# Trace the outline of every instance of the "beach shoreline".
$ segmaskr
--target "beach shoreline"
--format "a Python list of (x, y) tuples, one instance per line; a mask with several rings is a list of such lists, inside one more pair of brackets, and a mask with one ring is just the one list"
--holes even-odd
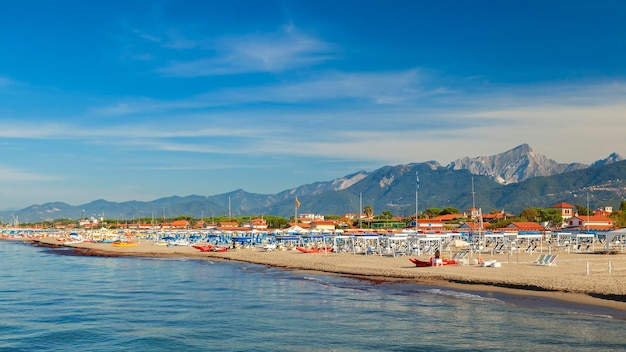
[[(147, 241), (138, 241), (136, 247), (115, 247), (110, 244), (86, 242), (70, 244), (60, 243), (54, 238), (20, 239), (38, 246), (61, 247), (73, 250), (75, 255), (117, 257), (124, 256), (141, 257), (186, 258), (221, 261), (231, 261), (269, 266), (287, 270), (339, 276), (375, 282), (399, 282), (446, 288), (462, 291), (537, 297), (584, 305), (601, 307), (614, 310), (622, 315), (626, 315), (626, 270), (621, 270), (620, 264), (626, 269), (626, 255), (604, 255), (559, 253), (559, 261), (555, 267), (538, 266), (532, 263), (539, 255), (520, 255), (515, 258), (503, 255), (490, 256), (482, 255), (487, 259), (502, 260), (502, 266), (498, 268), (480, 267), (476, 265), (417, 268), (406, 256), (398, 257), (344, 253), (327, 253), (307, 254), (296, 251), (277, 251), (267, 252), (261, 249), (236, 249), (225, 252), (202, 252), (189, 246), (159, 246)], [(609, 261), (620, 263), (612, 273), (603, 272), (602, 266)], [(589, 276), (585, 274), (591, 260), (594, 269)]]

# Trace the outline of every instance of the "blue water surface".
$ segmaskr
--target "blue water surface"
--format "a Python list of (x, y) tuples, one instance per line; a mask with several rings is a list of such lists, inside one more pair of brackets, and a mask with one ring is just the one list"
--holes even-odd
[(396, 283), (380, 283), (282, 270), (258, 265), (193, 259), (115, 258), (72, 256), (69, 249), (51, 249), (13, 242), (0, 242), (0, 351), (354, 351), (535, 351), (555, 349), (573, 351), (616, 351), (626, 349), (626, 321), (603, 313), (545, 302), (528, 306), (498, 297), (431, 287)]

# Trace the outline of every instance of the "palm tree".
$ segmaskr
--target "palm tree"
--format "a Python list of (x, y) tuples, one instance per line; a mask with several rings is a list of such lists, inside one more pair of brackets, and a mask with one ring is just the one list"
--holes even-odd
[(374, 211), (371, 205), (366, 205), (365, 207), (364, 205), (363, 212), (365, 213), (367, 220), (367, 227), (370, 228), (371, 226), (371, 221)]
[(366, 205), (365, 207), (364, 205), (363, 211), (369, 220), (372, 216), (374, 211), (373, 210), (372, 206), (368, 205)]

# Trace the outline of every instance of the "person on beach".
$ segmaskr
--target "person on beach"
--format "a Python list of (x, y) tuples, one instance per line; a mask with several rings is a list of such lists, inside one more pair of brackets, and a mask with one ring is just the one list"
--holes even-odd
[(440, 257), (440, 251), (437, 249), (434, 254), (434, 258), (433, 265), (436, 266), (441, 266), (443, 263), (442, 259)]

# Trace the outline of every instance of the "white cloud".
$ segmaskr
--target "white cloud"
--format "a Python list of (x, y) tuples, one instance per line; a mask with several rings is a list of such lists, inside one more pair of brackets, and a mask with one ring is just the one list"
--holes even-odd
[[(315, 38), (301, 34), (294, 30), (290, 30), (273, 34), (255, 35), (221, 38), (212, 50), (206, 50), (205, 53), (208, 57), (182, 61), (174, 61), (164, 67), (159, 68), (155, 71), (167, 76), (188, 77), (264, 72), (278, 72), (306, 66), (315, 65), (333, 59), (332, 45)], [(179, 38), (168, 45), (177, 49), (199, 47), (197, 42)], [(209, 46), (205, 41), (202, 46)]]
[(324, 100), (338, 100), (345, 99), (360, 100), (365, 103), (369, 103), (391, 105), (414, 101), (427, 97), (453, 94), (451, 90), (441, 87), (430, 89), (423, 86), (423, 78), (418, 69), (412, 69), (403, 71), (366, 73), (364, 72), (350, 73), (330, 72), (318, 74), (315, 78), (305, 79), (295, 82), (285, 82), (281, 84), (231, 89), (223, 89), (196, 95), (188, 98), (168, 101), (143, 98), (137, 98), (92, 110), (97, 114), (108, 115), (122, 115), (156, 113), (161, 113), (171, 111), (198, 110), (226, 106), (240, 107), (243, 105), (259, 103), (287, 103), (292, 104), (318, 102)]
[[(164, 151), (183, 153), (306, 156), (318, 158), (372, 161), (384, 163), (435, 160), (446, 163), (461, 156), (487, 155), (500, 152), (527, 142), (537, 151), (560, 162), (592, 162), (613, 152), (626, 154), (622, 140), (626, 132), (623, 116), (625, 110), (624, 85), (618, 82), (574, 87), (570, 86), (514, 87), (470, 94), (459, 90), (429, 94), (427, 89), (419, 88), (423, 80), (418, 69), (390, 73), (328, 74), (311, 81), (270, 88), (260, 87), (210, 93), (176, 101), (159, 101), (142, 98), (108, 108), (124, 115), (159, 114), (152, 119), (127, 119), (125, 123), (104, 126), (82, 125), (70, 122), (53, 124), (6, 121), (0, 122), (0, 137), (7, 138), (73, 140), (86, 145), (111, 145), (116, 148)], [(246, 102), (294, 103), (288, 108), (279, 107), (266, 109), (246, 107)], [(350, 103), (345, 106), (338, 104), (309, 104), (335, 98), (348, 98), (370, 102), (365, 104)], [(231, 106), (228, 112), (208, 109), (219, 102)], [(382, 96), (393, 97), (385, 104), (371, 104)], [(420, 98), (427, 96), (432, 104), (422, 104)], [(295, 103), (306, 102), (304, 107)]]
[(24, 171), (11, 167), (3, 165), (0, 165), (0, 182), (22, 182), (45, 181), (52, 181), (60, 179), (50, 175), (45, 175)]

